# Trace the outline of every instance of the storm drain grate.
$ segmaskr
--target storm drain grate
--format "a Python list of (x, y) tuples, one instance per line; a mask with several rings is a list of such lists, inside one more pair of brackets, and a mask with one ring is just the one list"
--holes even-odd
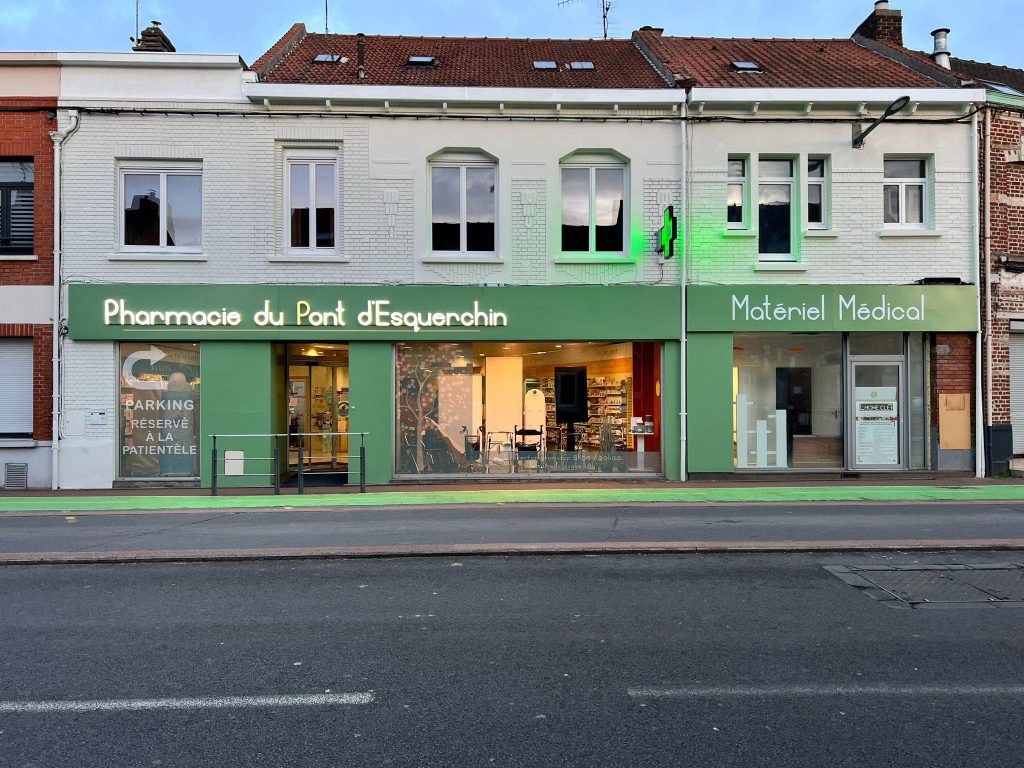
[(28, 467), (27, 463), (5, 463), (4, 468), (4, 488), (10, 490), (20, 490), (27, 489), (27, 479)]
[(1013, 563), (962, 565), (864, 566), (825, 566), (826, 570), (875, 599), (893, 608), (922, 608), (991, 606), (1003, 608), (1024, 607), (1024, 565)]

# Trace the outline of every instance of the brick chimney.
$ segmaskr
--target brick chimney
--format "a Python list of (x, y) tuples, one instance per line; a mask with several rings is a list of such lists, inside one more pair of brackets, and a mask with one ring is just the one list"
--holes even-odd
[(140, 35), (140, 38), (133, 47), (132, 50), (138, 52), (175, 52), (176, 50), (168, 37), (160, 27), (160, 21), (153, 20), (150, 27), (145, 28)]
[(876, 0), (874, 11), (858, 26), (853, 35), (901, 47), (903, 46), (902, 15), (901, 11), (889, 8), (889, 0)]

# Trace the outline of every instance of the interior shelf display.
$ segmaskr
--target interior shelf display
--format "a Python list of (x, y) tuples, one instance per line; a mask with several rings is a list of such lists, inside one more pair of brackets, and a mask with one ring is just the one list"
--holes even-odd
[[(633, 404), (632, 377), (597, 376), (587, 378), (589, 421), (576, 425), (577, 430), (583, 434), (582, 449), (597, 451), (602, 450), (601, 431), (606, 424), (611, 431), (611, 450), (625, 450), (633, 448), (633, 437), (628, 434), (629, 418)], [(545, 398), (547, 443), (549, 450), (559, 449), (559, 441), (562, 427), (556, 421), (554, 378), (547, 377), (538, 379)]]

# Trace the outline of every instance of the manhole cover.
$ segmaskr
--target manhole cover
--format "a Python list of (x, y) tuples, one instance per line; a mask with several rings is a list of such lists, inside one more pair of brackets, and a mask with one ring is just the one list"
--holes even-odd
[(824, 566), (827, 570), (852, 586), (862, 590), (871, 597), (892, 607), (908, 608), (993, 606), (998, 607), (1024, 607), (1024, 565), (1012, 563), (977, 565), (851, 566)]

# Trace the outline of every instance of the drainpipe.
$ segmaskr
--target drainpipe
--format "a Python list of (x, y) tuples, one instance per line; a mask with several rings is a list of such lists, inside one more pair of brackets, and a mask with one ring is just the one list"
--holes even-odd
[(991, 430), (993, 419), (992, 397), (993, 393), (992, 378), (992, 323), (991, 256), (990, 165), (991, 140), (990, 135), (990, 112), (986, 104), (984, 115), (984, 177), (982, 209), (984, 214), (983, 258), (985, 289), (985, 331), (986, 375), (985, 392), (986, 412), (985, 416), (986, 426)]
[(54, 169), (53, 202), (54, 231), (52, 305), (52, 353), (51, 366), (52, 388), (51, 463), (51, 490), (57, 490), (60, 486), (60, 460), (59, 449), (61, 392), (60, 387), (60, 360), (59, 355), (60, 343), (61, 291), (62, 271), (61, 267), (62, 249), (62, 151), (64, 143), (78, 130), (80, 120), (78, 110), (69, 110), (68, 114), (72, 123), (69, 130), (49, 132), (54, 145)]
[(689, 173), (689, 153), (687, 143), (687, 106), (689, 93), (680, 103), (680, 152), (681, 156), (680, 175), (682, 218), (684, 229), (680, 260), (681, 319), (680, 348), (680, 480), (687, 481), (687, 384), (686, 380), (687, 370), (687, 299), (686, 295), (690, 236), (690, 226), (688, 185)]
[[(975, 237), (973, 250), (974, 274), (978, 287), (977, 314), (978, 331), (976, 333), (975, 356), (975, 415), (976, 477), (980, 478), (985, 476), (985, 460), (984, 415), (982, 400), (985, 394), (982, 379), (982, 346), (984, 338), (981, 309), (980, 281), (982, 280), (981, 255), (978, 241)], [(977, 233), (980, 229), (978, 191), (980, 182), (977, 164), (979, 155), (978, 126), (977, 111), (972, 116), (971, 126), (972, 130), (971, 147), (974, 160), (974, 182), (972, 186), (975, 199), (972, 215), (973, 231)]]

